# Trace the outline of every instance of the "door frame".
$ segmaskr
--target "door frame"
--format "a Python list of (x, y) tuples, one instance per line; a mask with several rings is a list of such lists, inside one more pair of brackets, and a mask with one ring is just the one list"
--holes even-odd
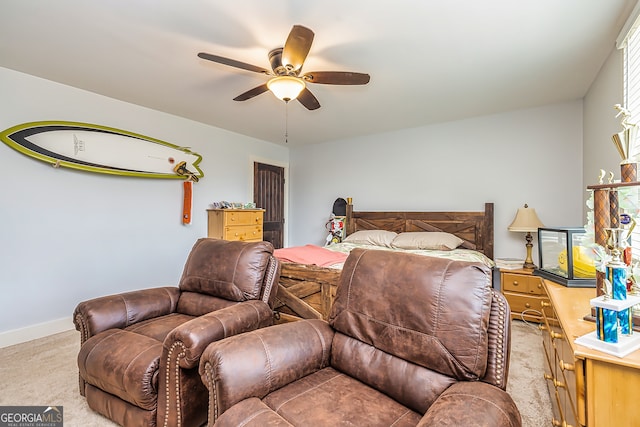
[(283, 247), (288, 247), (289, 223), (290, 223), (289, 216), (289, 162), (284, 162), (257, 156), (250, 156), (249, 169), (249, 181), (249, 193), (251, 196), (251, 200), (253, 200), (254, 188), (254, 163), (256, 162), (280, 167), (284, 169), (284, 184), (283, 217), (285, 220), (283, 228)]

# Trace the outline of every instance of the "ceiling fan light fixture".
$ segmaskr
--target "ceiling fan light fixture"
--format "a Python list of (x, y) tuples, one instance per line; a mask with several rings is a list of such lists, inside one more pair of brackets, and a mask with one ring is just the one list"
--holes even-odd
[(273, 78), (267, 82), (267, 87), (277, 98), (286, 102), (296, 99), (301, 92), (306, 86), (305, 82), (299, 78), (291, 76), (279, 76)]

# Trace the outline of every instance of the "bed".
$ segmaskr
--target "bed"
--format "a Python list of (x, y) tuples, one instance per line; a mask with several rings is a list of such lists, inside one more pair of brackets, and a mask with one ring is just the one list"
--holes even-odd
[[(347, 240), (358, 231), (381, 230), (397, 233), (416, 232), (443, 232), (457, 236), (462, 243), (453, 251), (429, 251), (370, 246), (372, 249), (397, 250), (430, 255), (468, 259), (472, 261), (480, 261), (492, 266), (494, 242), (494, 203), (485, 203), (483, 211), (418, 212), (354, 211), (351, 204), (347, 204), (346, 232)], [(341, 271), (341, 262), (332, 263), (329, 254), (322, 266), (312, 262), (288, 262), (287, 257), (282, 255), (283, 251), (277, 250), (278, 257), (283, 261), (275, 309), (279, 323), (308, 318), (327, 319), (335, 294)], [(354, 247), (368, 247), (365, 245), (346, 242), (322, 249), (345, 254)], [(317, 248), (310, 248), (320, 252)]]

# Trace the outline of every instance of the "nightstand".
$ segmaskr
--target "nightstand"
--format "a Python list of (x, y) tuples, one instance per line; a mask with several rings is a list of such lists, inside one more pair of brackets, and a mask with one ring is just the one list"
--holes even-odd
[(264, 210), (260, 209), (212, 209), (208, 211), (208, 237), (236, 241), (261, 241), (263, 238), (263, 220)]
[[(542, 310), (544, 310), (547, 317), (553, 317), (553, 311), (548, 307), (549, 300), (544, 287), (542, 278), (538, 276), (533, 275), (533, 270), (525, 269), (510, 270), (500, 269), (501, 283), (501, 291), (505, 296), (511, 308), (511, 314), (512, 318), (540, 323), (543, 322)], [(544, 301), (546, 306), (542, 306)]]

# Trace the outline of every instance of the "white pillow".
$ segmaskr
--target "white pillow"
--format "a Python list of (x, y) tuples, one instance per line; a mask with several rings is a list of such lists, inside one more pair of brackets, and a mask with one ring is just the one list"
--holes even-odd
[(391, 247), (401, 249), (419, 249), (442, 250), (451, 250), (457, 248), (465, 241), (452, 234), (444, 232), (405, 232), (397, 235), (391, 243)]
[(347, 242), (359, 244), (365, 244), (379, 246), (391, 247), (391, 243), (398, 234), (392, 231), (378, 230), (360, 230), (362, 231), (357, 231), (343, 239), (343, 242)]

